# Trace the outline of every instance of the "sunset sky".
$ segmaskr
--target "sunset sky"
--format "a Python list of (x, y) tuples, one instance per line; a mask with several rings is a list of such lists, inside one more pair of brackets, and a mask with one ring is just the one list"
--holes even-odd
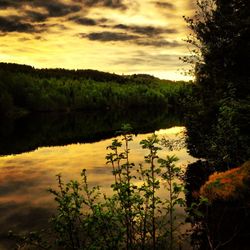
[(178, 59), (189, 53), (187, 45), (183, 40), (187, 37), (189, 31), (182, 15), (192, 16), (195, 7), (194, 0), (158, 0), (38, 0), (0, 0), (0, 62), (11, 62), (31, 65), (40, 68), (46, 67), (76, 69), (94, 69), (121, 74), (142, 73), (152, 74), (161, 78), (177, 80), (189, 78), (182, 73), (188, 67)]

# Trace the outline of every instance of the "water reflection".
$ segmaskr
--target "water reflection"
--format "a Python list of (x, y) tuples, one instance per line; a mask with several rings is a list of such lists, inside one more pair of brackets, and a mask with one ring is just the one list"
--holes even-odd
[[(55, 176), (60, 172), (66, 182), (72, 179), (79, 179), (81, 170), (86, 167), (90, 185), (100, 185), (106, 194), (111, 194), (110, 184), (114, 181), (111, 172), (111, 168), (105, 165), (106, 146), (111, 143), (111, 139), (106, 139), (101, 141), (93, 143), (78, 143), (65, 146), (47, 147), (42, 147), (31, 152), (0, 157), (0, 225), (2, 225), (0, 231), (0, 249), (10, 249), (10, 243), (4, 239), (7, 231), (11, 229), (19, 232), (32, 230), (36, 228), (42, 228), (46, 227), (48, 218), (53, 213), (53, 209), (55, 205), (53, 198), (46, 190), (50, 187), (57, 187)], [(144, 163), (145, 150), (140, 147), (139, 142), (151, 134), (138, 134), (130, 144), (131, 152), (131, 160), (137, 164)], [(194, 160), (187, 152), (185, 148), (179, 151), (174, 151), (170, 154), (175, 154), (180, 160), (178, 164), (183, 165)], [(184, 127), (176, 127), (164, 130), (160, 130), (156, 132), (160, 136), (166, 135), (173, 139), (176, 132), (182, 132)], [(163, 156), (169, 153), (163, 150), (159, 154)]]
[(42, 146), (55, 146), (83, 142), (94, 142), (114, 136), (115, 132), (120, 129), (123, 123), (130, 123), (134, 129), (134, 133), (144, 133), (151, 132), (158, 129), (175, 126), (182, 125), (179, 117), (172, 114), (170, 115), (164, 110), (154, 110), (144, 109), (142, 110), (133, 110), (133, 112), (124, 110), (115, 112), (108, 111), (104, 112), (97, 111), (95, 112), (83, 112), (66, 114), (64, 113), (44, 113), (22, 117), (21, 119), (15, 120), (2, 120), (0, 123), (0, 155), (16, 154), (29, 151), (34, 150)]

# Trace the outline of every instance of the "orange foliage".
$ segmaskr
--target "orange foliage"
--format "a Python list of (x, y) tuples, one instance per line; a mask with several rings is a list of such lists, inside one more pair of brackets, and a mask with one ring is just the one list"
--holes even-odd
[(249, 187), (248, 185), (250, 180), (250, 162), (247, 162), (240, 167), (239, 167), (223, 172), (218, 173), (218, 171), (210, 176), (208, 181), (201, 187), (200, 191), (200, 195), (207, 197), (210, 201), (217, 200), (225, 200), (236, 199), (240, 197), (245, 192), (243, 191), (248, 191)]

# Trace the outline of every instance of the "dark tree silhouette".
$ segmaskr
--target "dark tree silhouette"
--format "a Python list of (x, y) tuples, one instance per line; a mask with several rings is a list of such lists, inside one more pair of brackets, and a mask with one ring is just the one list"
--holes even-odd
[(185, 18), (191, 30), (191, 35), (186, 41), (192, 45), (194, 54), (191, 57), (183, 59), (194, 65), (195, 83), (195, 93), (187, 121), (189, 140), (189, 149), (192, 154), (199, 157), (204, 157), (211, 160), (218, 160), (230, 163), (238, 164), (248, 159), (250, 155), (249, 146), (249, 135), (248, 131), (250, 103), (249, 92), (249, 58), (250, 44), (249, 40), (250, 28), (249, 18), (250, 8), (250, 2), (247, 0), (202, 0), (198, 2), (198, 10), (193, 18)]

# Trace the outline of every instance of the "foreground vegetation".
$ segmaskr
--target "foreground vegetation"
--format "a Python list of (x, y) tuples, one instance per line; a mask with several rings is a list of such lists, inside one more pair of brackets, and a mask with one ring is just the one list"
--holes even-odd
[[(68, 183), (63, 183), (62, 177), (58, 174), (58, 190), (49, 190), (55, 197), (57, 204), (57, 212), (52, 219), (52, 228), (44, 233), (38, 234), (34, 232), (24, 236), (15, 236), (20, 249), (25, 249), (29, 246), (33, 246), (37, 249), (70, 249), (74, 250), (89, 249), (177, 249), (185, 242), (182, 234), (179, 230), (181, 225), (184, 221), (183, 218), (178, 218), (178, 209), (185, 204), (183, 197), (182, 171), (180, 167), (175, 166), (176, 157), (167, 155), (163, 158), (158, 157), (158, 151), (164, 148), (169, 148), (171, 142), (164, 138), (159, 140), (155, 134), (139, 143), (148, 152), (145, 156), (145, 164), (137, 166), (130, 161), (130, 153), (129, 144), (133, 136), (129, 132), (130, 126), (124, 125), (120, 139), (114, 139), (107, 148), (109, 152), (106, 157), (107, 163), (110, 167), (115, 180), (111, 186), (113, 190), (113, 195), (109, 197), (102, 193), (99, 186), (89, 187), (86, 170), (81, 171), (82, 182), (72, 180)], [(158, 194), (160, 190), (165, 190), (163, 197)]]
[[(186, 186), (189, 190), (189, 194), (187, 197), (189, 220), (192, 224), (192, 231), (191, 235), (192, 245), (194, 249), (200, 249), (213, 250), (217, 249), (238, 250), (247, 250), (249, 247), (249, 226), (250, 218), (249, 214), (250, 204), (249, 188), (250, 184), (250, 163), (249, 161), (238, 167), (221, 172), (216, 172), (210, 175), (208, 174), (212, 172), (217, 168), (210, 166), (206, 166), (206, 162), (191, 164), (186, 173)], [(204, 182), (204, 171), (207, 175), (208, 180)]]
[[(205, 166), (206, 162), (191, 164), (185, 174), (175, 163), (178, 159), (174, 156), (167, 155), (163, 158), (158, 154), (161, 149), (176, 149), (182, 146), (184, 140), (174, 141), (164, 138), (160, 139), (154, 134), (148, 138), (141, 141), (140, 144), (147, 152), (144, 158), (145, 163), (137, 165), (130, 161), (130, 151), (129, 144), (133, 139), (133, 135), (129, 133), (130, 125), (124, 125), (123, 130), (118, 132), (122, 135), (114, 140), (107, 148), (109, 152), (106, 156), (107, 164), (110, 168), (114, 178), (114, 182), (111, 186), (113, 193), (111, 197), (101, 192), (100, 186), (89, 186), (86, 169), (81, 172), (82, 181), (73, 180), (67, 183), (63, 183), (63, 178), (58, 174), (58, 190), (50, 189), (49, 192), (54, 195), (57, 206), (57, 211), (50, 221), (46, 230), (20, 235), (10, 232), (10, 236), (16, 240), (18, 249), (59, 249), (77, 250), (90, 249), (172, 249), (205, 249), (209, 250), (222, 249), (248, 249), (249, 196), (250, 167), (249, 162), (238, 168), (221, 173), (216, 173), (210, 176), (208, 181), (203, 185), (203, 174), (195, 172), (190, 173), (191, 165), (198, 167), (203, 164), (203, 171), (208, 177), (213, 170), (210, 166)], [(187, 204), (184, 198), (185, 193), (187, 198)], [(196, 188), (191, 187), (196, 184)]]

